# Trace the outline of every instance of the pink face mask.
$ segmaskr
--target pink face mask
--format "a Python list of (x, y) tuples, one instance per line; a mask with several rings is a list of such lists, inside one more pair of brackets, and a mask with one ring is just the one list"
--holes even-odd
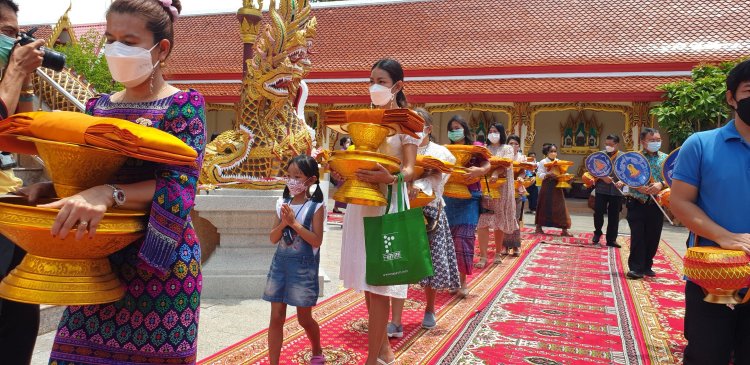
[(289, 179), (287, 180), (286, 186), (291, 196), (296, 196), (304, 192), (308, 188), (305, 184), (307, 180)]

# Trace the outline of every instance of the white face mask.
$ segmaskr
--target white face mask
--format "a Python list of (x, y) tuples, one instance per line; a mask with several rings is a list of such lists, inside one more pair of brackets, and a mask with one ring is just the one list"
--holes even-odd
[(490, 142), (494, 144), (499, 142), (500, 138), (500, 134), (498, 133), (489, 133), (487, 136), (487, 137)]
[(158, 44), (147, 50), (141, 47), (129, 46), (119, 42), (114, 42), (105, 46), (105, 56), (107, 60), (109, 69), (113, 79), (121, 83), (126, 87), (133, 87), (141, 84), (148, 78), (158, 63), (152, 64), (151, 57), (151, 52)]
[(394, 95), (391, 91), (392, 88), (390, 88), (377, 84), (372, 84), (369, 88), (371, 100), (374, 105), (379, 106), (383, 106), (387, 104), (392, 100)]
[(615, 151), (615, 147), (611, 146), (605, 146), (605, 150), (607, 153), (611, 153)]

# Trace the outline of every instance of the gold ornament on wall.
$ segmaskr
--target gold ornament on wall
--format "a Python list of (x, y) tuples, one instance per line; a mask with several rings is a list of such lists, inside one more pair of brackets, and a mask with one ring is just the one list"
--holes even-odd
[(596, 116), (592, 113), (588, 118), (585, 111), (581, 110), (574, 115), (573, 113), (569, 114), (566, 121), (560, 123), (561, 143), (560, 141), (561, 150), (560, 152), (566, 154), (589, 154), (600, 150), (600, 135), (604, 125), (596, 120)]

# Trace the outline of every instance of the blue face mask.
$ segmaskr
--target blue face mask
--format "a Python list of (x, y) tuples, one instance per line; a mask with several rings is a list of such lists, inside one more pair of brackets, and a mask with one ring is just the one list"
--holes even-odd
[(16, 39), (0, 33), (0, 67), (3, 67), (8, 64), (9, 58), (12, 50), (16, 41)]
[(652, 153), (654, 153), (661, 149), (661, 142), (659, 141), (657, 142), (648, 142), (647, 145), (647, 150)]

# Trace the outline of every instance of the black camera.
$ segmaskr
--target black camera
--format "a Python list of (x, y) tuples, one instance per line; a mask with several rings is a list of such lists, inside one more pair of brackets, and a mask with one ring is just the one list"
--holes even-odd
[[(48, 68), (55, 71), (60, 71), (64, 68), (66, 61), (66, 55), (46, 47), (41, 47), (40, 49), (43, 53), (42, 67)], [(39, 28), (35, 27), (25, 32), (20, 32), (19, 34), (20, 40), (17, 42), (22, 46), (33, 42), (36, 40), (33, 36), (34, 32)]]

